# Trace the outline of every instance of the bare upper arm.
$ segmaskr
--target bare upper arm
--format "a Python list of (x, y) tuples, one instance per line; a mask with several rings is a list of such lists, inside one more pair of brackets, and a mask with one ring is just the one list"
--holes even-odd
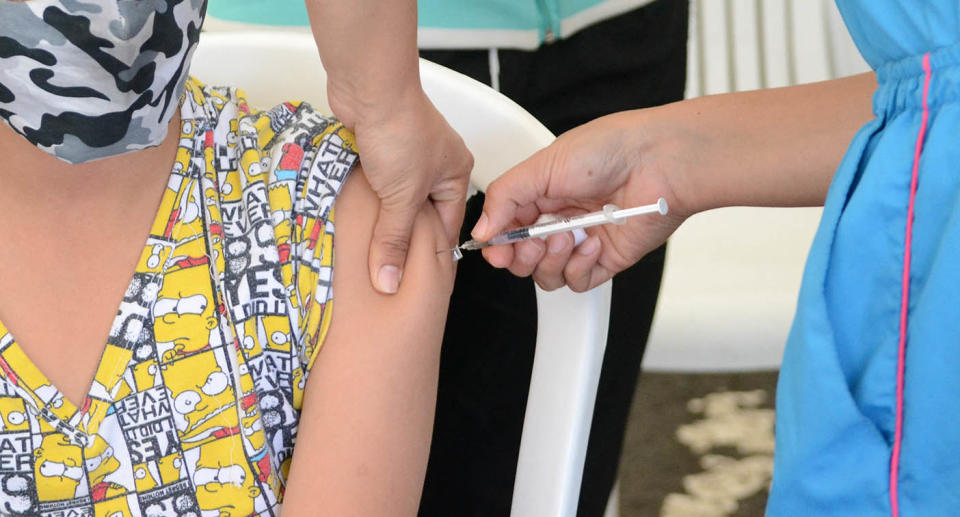
[(374, 290), (369, 279), (367, 255), (380, 202), (359, 169), (352, 173), (336, 204), (335, 217), (333, 316), (331, 328), (310, 373), (284, 506), (285, 514), (334, 515), (416, 515), (429, 448), (434, 413), (440, 346), (453, 279), (453, 266), (450, 254), (436, 254), (446, 246), (443, 229), (433, 206), (425, 206), (416, 221), (401, 287), (396, 295), (383, 295)]

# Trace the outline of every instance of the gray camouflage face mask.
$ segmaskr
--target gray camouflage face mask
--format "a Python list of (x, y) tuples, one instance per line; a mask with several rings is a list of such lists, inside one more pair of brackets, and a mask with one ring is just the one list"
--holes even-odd
[(160, 144), (166, 137), (168, 124), (179, 104), (206, 10), (206, 0), (0, 0), (0, 117), (14, 130), (39, 148), (69, 163), (80, 163), (115, 156)]

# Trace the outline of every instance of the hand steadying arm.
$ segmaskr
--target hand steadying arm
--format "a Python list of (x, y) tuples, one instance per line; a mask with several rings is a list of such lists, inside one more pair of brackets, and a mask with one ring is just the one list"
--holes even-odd
[(396, 293), (402, 275), (413, 222), (423, 204), (432, 201), (440, 217), (451, 246), (457, 237), (462, 220), (472, 157), (460, 138), (427, 98), (421, 87), (416, 39), (417, 17), (415, 0), (306, 0), (307, 7), (318, 48), (328, 74), (328, 98), (335, 115), (356, 134), (358, 149), (369, 183), (381, 201), (381, 208), (370, 246), (369, 267), (372, 283), (379, 292)]

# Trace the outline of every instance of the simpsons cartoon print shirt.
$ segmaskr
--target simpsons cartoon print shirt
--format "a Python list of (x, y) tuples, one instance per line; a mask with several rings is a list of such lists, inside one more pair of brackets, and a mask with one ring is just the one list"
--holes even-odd
[(315, 112), (307, 104), (285, 103), (266, 112), (253, 111), (237, 90), (207, 87), (190, 79), (181, 106), (181, 134), (174, 167), (141, 258), (121, 304), (89, 392), (81, 407), (74, 406), (43, 376), (0, 322), (0, 514), (39, 516), (240, 516), (277, 514), (293, 452), (306, 378), (330, 323), (332, 302), (333, 203), (357, 157), (351, 134), (338, 123)]

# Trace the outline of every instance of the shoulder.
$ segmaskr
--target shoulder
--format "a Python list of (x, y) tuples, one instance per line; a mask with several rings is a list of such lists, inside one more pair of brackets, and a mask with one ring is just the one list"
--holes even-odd
[(342, 187), (344, 181), (359, 159), (354, 135), (333, 117), (321, 112), (306, 102), (288, 101), (263, 110), (252, 107), (242, 89), (208, 86), (192, 78), (186, 84), (182, 118), (195, 126), (193, 149), (202, 149), (207, 169), (215, 171), (216, 181), (226, 189), (220, 191), (224, 202), (229, 202), (231, 196), (253, 184), (259, 183), (268, 189), (287, 190), (289, 198), (303, 200), (303, 209), (311, 215), (324, 218)]
[[(264, 109), (251, 105), (242, 89), (231, 87), (209, 86), (191, 77), (186, 83), (181, 118), (189, 120), (202, 120), (210, 129), (223, 128), (212, 136), (215, 143), (234, 145), (238, 144), (245, 149), (258, 149), (268, 153), (297, 146), (306, 149), (317, 146), (328, 140), (356, 155), (355, 137), (335, 117), (321, 112), (308, 103), (292, 100)], [(237, 142), (236, 136), (255, 136), (255, 141)]]
[(324, 218), (338, 195), (347, 176), (359, 160), (354, 135), (335, 119), (319, 112), (307, 103), (287, 102), (251, 116), (265, 155), (263, 164), (267, 182), (273, 187), (286, 184), (296, 189), (295, 195), (304, 201), (304, 212), (312, 216)]

